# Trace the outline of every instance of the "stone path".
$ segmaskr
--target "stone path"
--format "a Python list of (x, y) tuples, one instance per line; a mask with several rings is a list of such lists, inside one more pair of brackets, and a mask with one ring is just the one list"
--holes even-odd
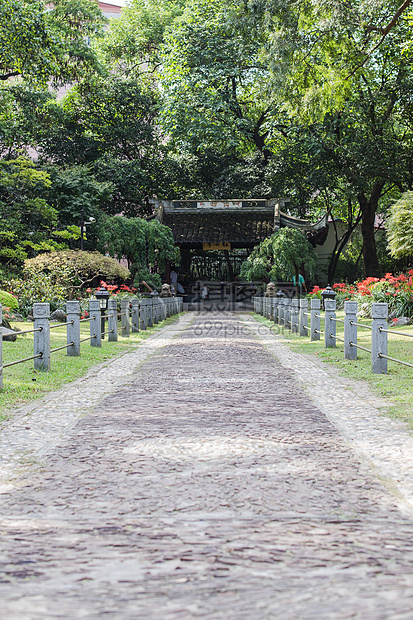
[[(128, 368), (136, 369), (126, 380), (117, 378), (110, 364), (100, 374), (112, 373), (112, 385), (90, 404), (86, 415), (60, 425), (60, 436), (24, 452), (32, 462), (19, 485), (13, 479), (13, 466), (8, 471), (9, 488), (2, 488), (0, 515), (0, 618), (34, 620), (57, 618), (187, 620), (194, 618), (215, 618), (228, 620), (273, 619), (412, 618), (413, 612), (413, 519), (400, 513), (393, 498), (327, 418), (310, 400), (291, 371), (282, 366), (236, 316), (223, 314), (208, 323), (201, 315), (172, 338), (160, 337), (155, 355), (129, 354)], [(26, 418), (21, 415), (13, 426), (22, 433)], [(40, 404), (30, 415), (36, 420)]]

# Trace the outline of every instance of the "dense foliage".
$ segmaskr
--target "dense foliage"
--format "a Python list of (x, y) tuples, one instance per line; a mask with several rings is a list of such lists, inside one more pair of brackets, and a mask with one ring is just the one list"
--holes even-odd
[(387, 223), (389, 247), (391, 255), (397, 258), (403, 257), (407, 257), (411, 260), (413, 253), (413, 191), (409, 191), (404, 193), (401, 198), (392, 205), (391, 210), (391, 214)]
[[(375, 232), (376, 215), (385, 218), (391, 205), (403, 194), (404, 206), (393, 207), (389, 222), (391, 254), (411, 259), (410, 207), (406, 197), (413, 188), (413, 119), (411, 103), (413, 56), (410, 1), (397, 5), (391, 0), (355, 0), (351, 3), (298, 0), (292, 3), (269, 0), (226, 1), (210, 0), (133, 0), (119, 19), (107, 25), (96, 3), (89, 0), (57, 0), (50, 5), (40, 0), (0, 0), (0, 276), (3, 280), (19, 274), (25, 260), (42, 254), (79, 248), (81, 217), (88, 223), (83, 247), (127, 260), (132, 276), (156, 278), (176, 255), (170, 235), (153, 218), (154, 199), (171, 198), (273, 197), (290, 196), (290, 214), (315, 220), (326, 211), (345, 226), (332, 225), (336, 239), (327, 275), (332, 283), (336, 274), (355, 272), (362, 263), (365, 275), (376, 277), (392, 268), (389, 256), (377, 247)], [(243, 270), (258, 277), (288, 277), (297, 272), (297, 262), (267, 260), (274, 251), (275, 237), (259, 247)], [(343, 250), (350, 239), (358, 249), (358, 234), (361, 245), (353, 259), (350, 251), (343, 260)], [(297, 250), (311, 272), (314, 259), (298, 244)]]
[(298, 284), (301, 267), (305, 269), (310, 277), (314, 275), (316, 260), (316, 253), (302, 232), (292, 228), (283, 228), (255, 247), (251, 254), (241, 267), (241, 278), (248, 280), (256, 280), (263, 279), (277, 281), (291, 281), (294, 277)]

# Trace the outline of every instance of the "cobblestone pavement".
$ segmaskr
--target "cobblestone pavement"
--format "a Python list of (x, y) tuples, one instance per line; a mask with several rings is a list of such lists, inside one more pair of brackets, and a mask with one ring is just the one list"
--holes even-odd
[(42, 461), (25, 470), (24, 482), (1, 495), (0, 542), (0, 616), (8, 619), (86, 618), (184, 620), (195, 618), (244, 619), (413, 618), (413, 519), (400, 513), (393, 498), (327, 418), (309, 399), (291, 370), (284, 368), (234, 315), (223, 314), (207, 325), (202, 315), (135, 368), (135, 373), (70, 425), (43, 455)]

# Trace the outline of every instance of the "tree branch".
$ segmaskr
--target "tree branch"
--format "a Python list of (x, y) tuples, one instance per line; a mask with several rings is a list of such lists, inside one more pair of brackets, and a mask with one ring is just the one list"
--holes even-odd
[[(355, 68), (345, 79), (348, 79), (354, 75), (358, 69), (362, 68), (371, 56), (381, 45), (388, 34), (396, 25), (398, 20), (401, 15), (411, 4), (412, 0), (404, 0), (403, 4), (399, 8), (396, 12), (391, 20), (385, 28), (381, 30), (382, 34), (381, 38), (378, 42), (366, 56), (364, 60), (357, 66)], [(374, 28), (369, 27), (370, 32)]]

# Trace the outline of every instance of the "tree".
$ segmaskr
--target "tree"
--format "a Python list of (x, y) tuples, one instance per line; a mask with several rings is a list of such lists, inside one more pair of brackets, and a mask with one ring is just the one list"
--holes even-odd
[(112, 198), (113, 185), (109, 182), (99, 182), (94, 176), (88, 167), (84, 165), (62, 167), (46, 165), (42, 168), (49, 174), (51, 184), (47, 192), (47, 200), (57, 211), (59, 224), (63, 226), (79, 225), (82, 211), (87, 220), (91, 217), (98, 219), (105, 204)]
[(335, 164), (343, 181), (349, 184), (360, 206), (363, 241), (363, 258), (366, 275), (377, 276), (379, 268), (374, 233), (375, 218), (380, 202), (395, 186), (401, 191), (412, 186), (412, 124), (410, 105), (412, 54), (409, 16), (405, 11), (410, 3), (405, 1), (396, 12), (393, 2), (312, 2), (301, 1), (287, 5), (264, 3), (267, 12), (265, 19), (271, 34), (268, 58), (271, 70), (274, 96), (281, 97), (292, 122), (301, 122), (318, 142), (320, 148)]
[(39, 252), (67, 248), (65, 239), (77, 238), (79, 229), (66, 228), (62, 229), (58, 222), (58, 211), (50, 205), (44, 197), (51, 185), (50, 177), (43, 171), (37, 169), (32, 161), (22, 157), (12, 160), (0, 161), (0, 215), (2, 224), (0, 230), (0, 262), (6, 266), (20, 266), (25, 259)]
[(182, 13), (185, 7), (186, 0), (135, 0), (123, 9), (121, 17), (111, 23), (108, 33), (100, 43), (100, 51), (107, 64), (111, 66), (116, 74), (135, 79), (141, 84), (156, 88), (156, 82), (161, 63), (161, 50), (167, 30)]
[(314, 250), (302, 232), (292, 228), (283, 228), (278, 231), (255, 247), (251, 254), (241, 267), (241, 278), (248, 280), (270, 279), (276, 281), (285, 280), (292, 280), (293, 276), (299, 281), (299, 272), (303, 264), (308, 273), (313, 277), (317, 258)]
[(55, 0), (47, 11), (45, 3), (40, 0), (0, 0), (0, 80), (4, 81), (20, 76), (28, 80), (45, 84), (51, 80), (57, 83), (73, 82), (92, 68), (96, 70), (98, 66), (96, 55), (88, 43), (89, 38), (101, 33), (105, 20), (97, 4), (88, 0)]
[(266, 123), (274, 108), (274, 103), (269, 104), (266, 94), (266, 86), (269, 76), (266, 64), (261, 61), (260, 54), (263, 38), (254, 23), (242, 22), (238, 3), (232, 2), (223, 4), (217, 0), (193, 0), (187, 3), (182, 17), (172, 24), (165, 38), (162, 57), (161, 84), (163, 97), (162, 118), (165, 131), (174, 141), (178, 148), (194, 153), (215, 149), (238, 157), (257, 149), (266, 163), (272, 153), (265, 146)]
[(153, 94), (145, 92), (134, 79), (124, 79), (113, 75), (109, 80), (98, 78), (86, 81), (72, 88), (62, 101), (50, 101), (38, 110), (39, 125), (36, 138), (42, 159), (65, 167), (74, 163), (87, 165), (99, 183), (112, 182), (112, 191), (102, 208), (109, 214), (123, 213), (129, 217), (151, 214), (150, 199), (154, 197), (170, 197), (174, 192), (174, 185), (179, 184), (178, 164), (169, 157), (157, 121), (157, 101)]
[(411, 258), (413, 255), (413, 191), (409, 191), (402, 194), (401, 198), (392, 205), (391, 210), (391, 214), (386, 223), (388, 242), (388, 248), (391, 254), (395, 258)]
[(175, 248), (171, 229), (163, 225), (157, 220), (153, 219), (149, 221), (141, 218), (130, 218), (119, 216), (107, 217), (100, 222), (99, 237), (99, 248), (119, 260), (126, 258), (133, 280), (136, 273), (140, 270), (165, 273), (166, 261), (179, 262), (179, 249)]

